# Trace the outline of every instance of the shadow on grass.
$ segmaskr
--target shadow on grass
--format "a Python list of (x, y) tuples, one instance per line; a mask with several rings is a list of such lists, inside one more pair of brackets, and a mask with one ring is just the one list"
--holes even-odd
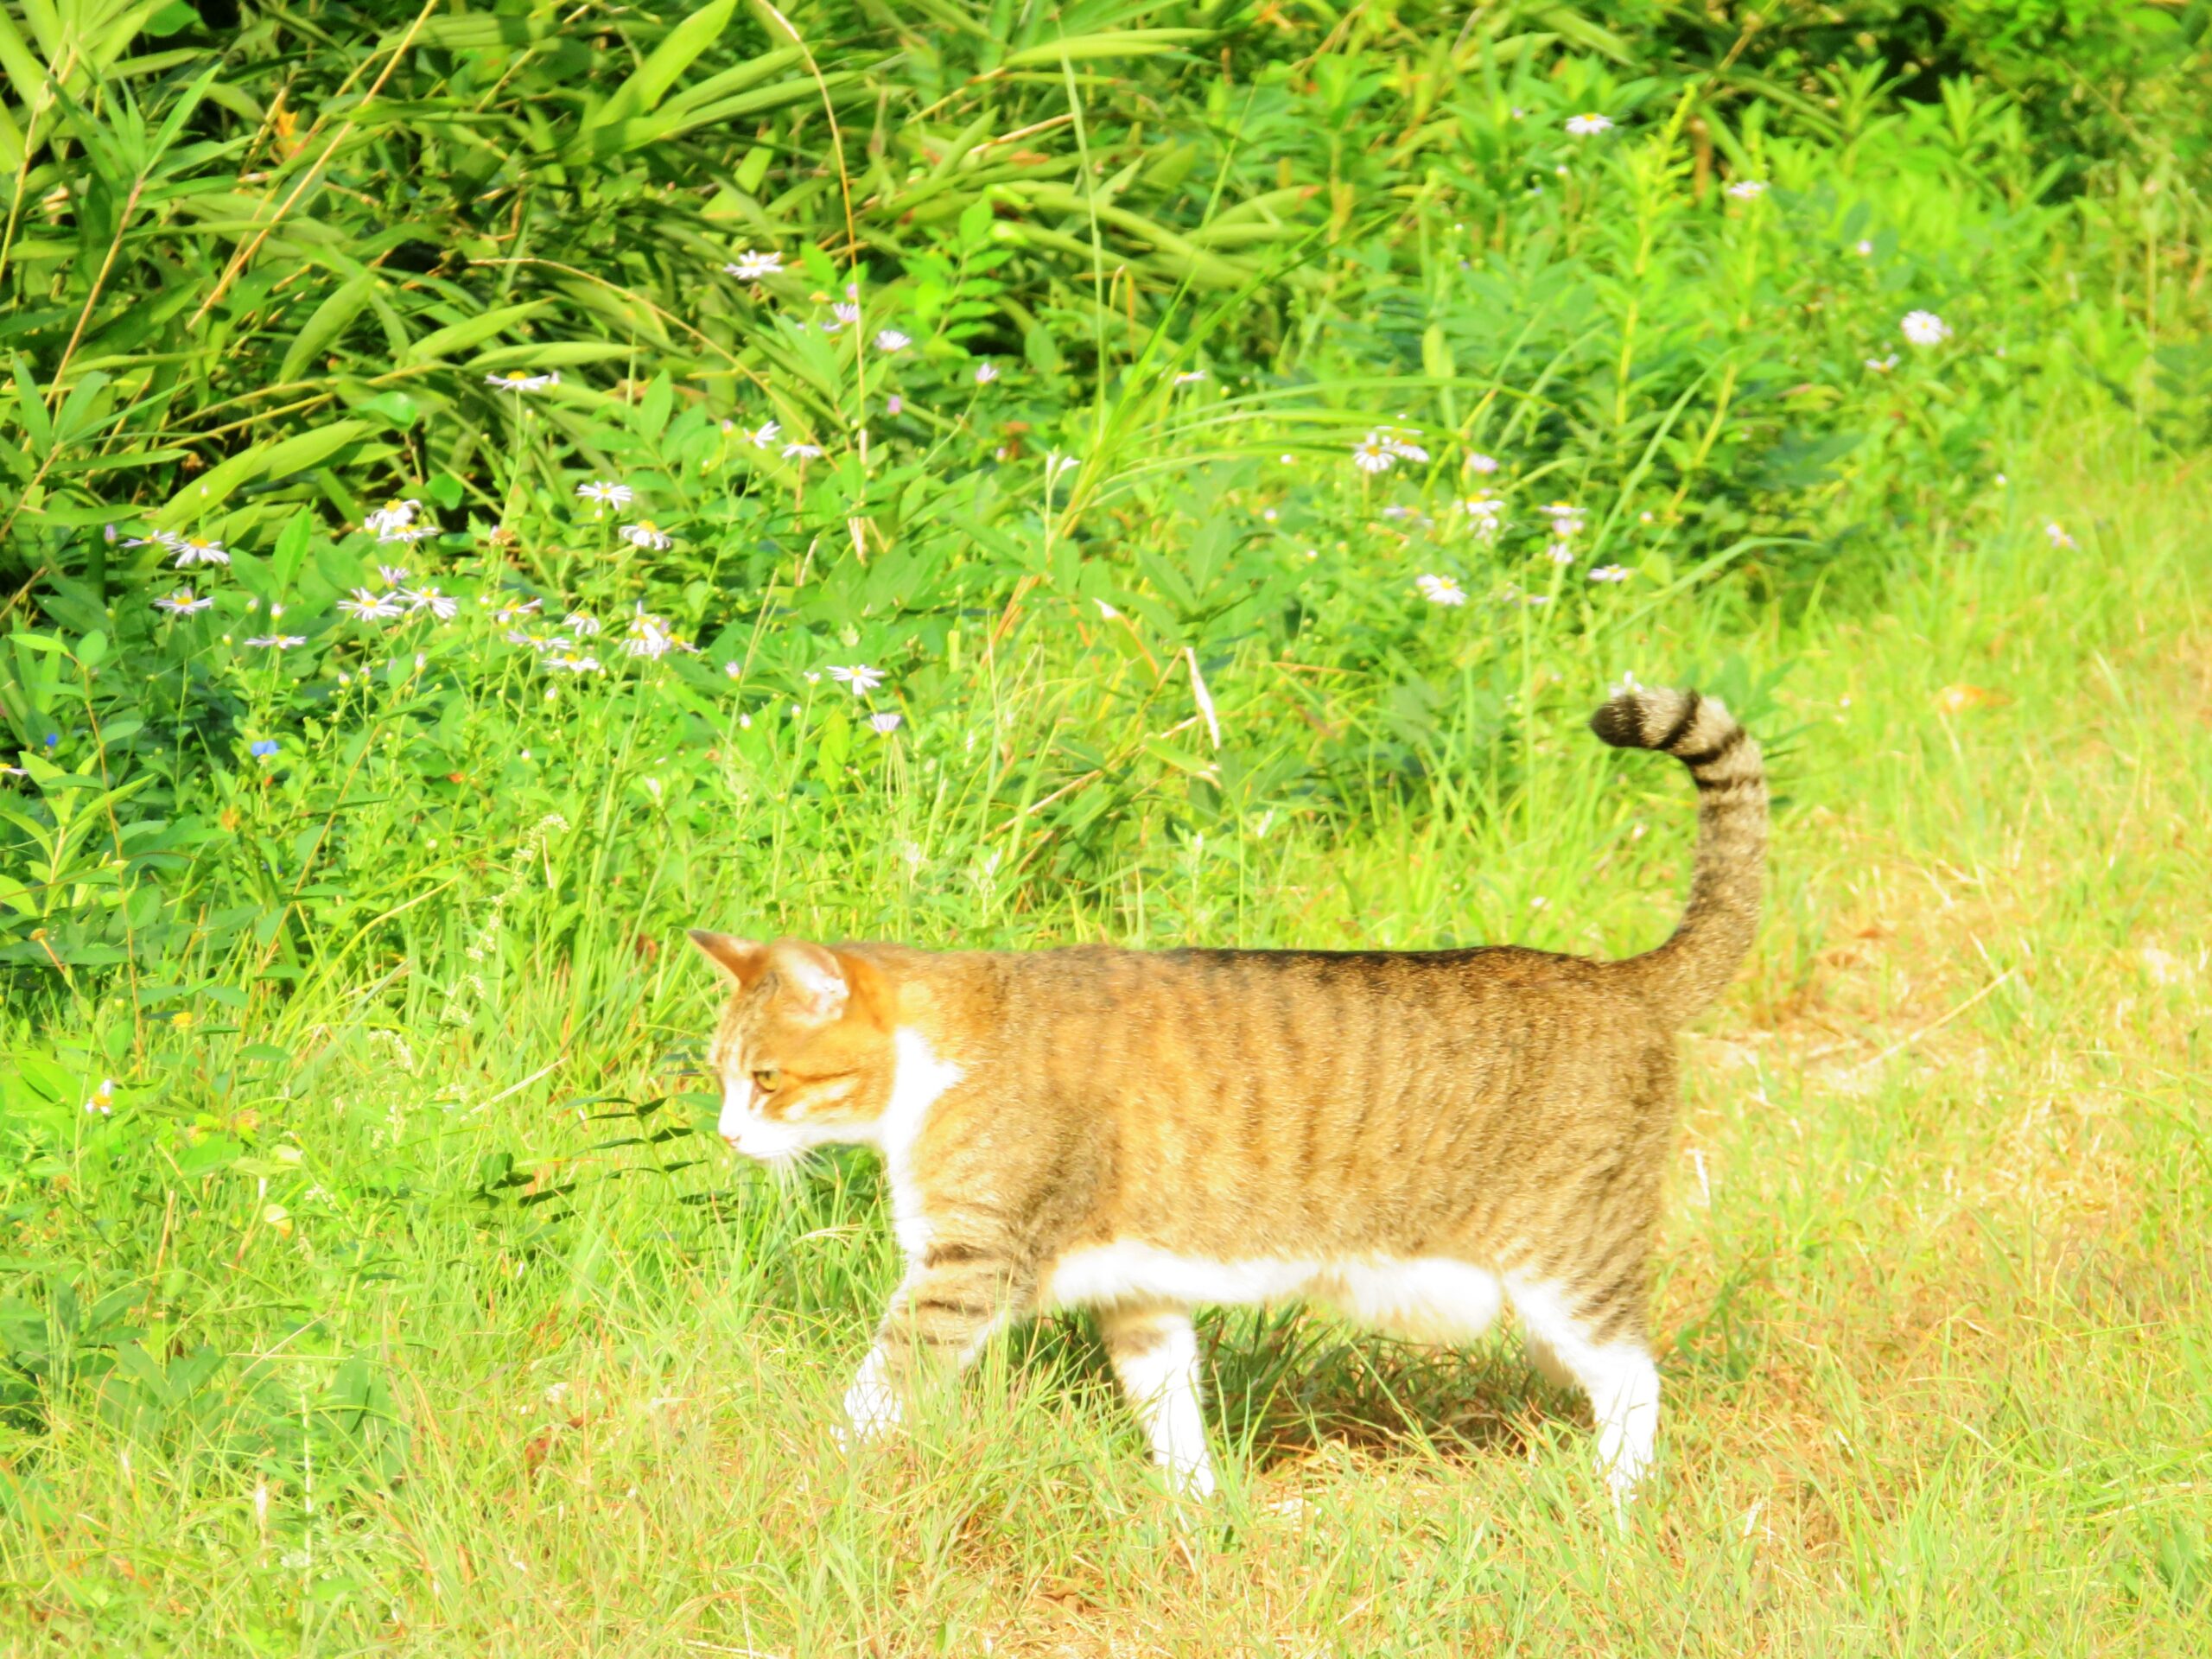
[[(1293, 1307), (1266, 1311), (1236, 1310), (1201, 1316), (1209, 1427), (1218, 1446), (1244, 1447), (1254, 1468), (1264, 1471), (1333, 1446), (1377, 1456), (1432, 1455), (1452, 1463), (1523, 1455), (1545, 1420), (1588, 1421), (1579, 1396), (1551, 1388), (1522, 1360), (1517, 1342), (1492, 1337), (1466, 1350), (1401, 1343), (1352, 1329), (1313, 1310)], [(1015, 1337), (1010, 1363), (1030, 1386), (1101, 1395), (1119, 1408), (1119, 1390), (1091, 1319), (1059, 1316), (1027, 1326)]]
[(1225, 1315), (1210, 1322), (1205, 1331), (1211, 1412), (1227, 1443), (1246, 1446), (1254, 1466), (1262, 1471), (1333, 1446), (1383, 1457), (1420, 1452), (1454, 1463), (1524, 1455), (1540, 1419), (1575, 1414), (1580, 1402), (1545, 1384), (1523, 1360), (1516, 1343), (1493, 1336), (1467, 1348), (1408, 1344), (1360, 1332), (1307, 1310), (1294, 1308)]

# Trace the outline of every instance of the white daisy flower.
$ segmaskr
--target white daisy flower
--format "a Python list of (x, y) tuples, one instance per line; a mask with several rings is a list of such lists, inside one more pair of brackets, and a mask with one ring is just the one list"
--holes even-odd
[(1871, 257), (1874, 251), (1874, 245), (1871, 239), (1861, 238), (1854, 245), (1855, 251), (1861, 257)]
[(757, 251), (747, 249), (740, 251), (734, 261), (724, 265), (723, 270), (741, 281), (756, 282), (770, 276), (780, 274), (783, 269), (783, 257), (780, 252), (767, 251)]
[(405, 530), (412, 524), (422, 505), (420, 500), (395, 499), (365, 516), (361, 524), (364, 530), (385, 539), (391, 532)]
[(634, 524), (622, 526), (618, 532), (621, 538), (634, 547), (642, 550), (664, 550), (672, 546), (674, 538), (649, 520), (641, 520)]
[(543, 664), (549, 672), (576, 674), (604, 672), (602, 666), (594, 657), (569, 652), (544, 657)]
[(386, 620), (402, 615), (404, 608), (394, 594), (377, 594), (365, 587), (353, 588), (351, 597), (336, 601), (337, 608), (360, 621)]
[(199, 537), (171, 536), (165, 538), (166, 543), (175, 552), (175, 563), (176, 568), (188, 568), (195, 564), (230, 564), (231, 556), (219, 541)]
[(539, 597), (517, 601), (512, 601), (503, 605), (494, 614), (493, 620), (495, 626), (511, 626), (540, 610), (543, 601)]
[(1379, 434), (1371, 433), (1352, 450), (1353, 464), (1364, 473), (1378, 475), (1390, 469), (1395, 460), (1394, 452)]
[(980, 385), (988, 385), (999, 378), (1001, 372), (995, 364), (987, 361), (976, 365), (974, 375), (975, 383)]
[(912, 343), (911, 337), (896, 329), (887, 328), (879, 332), (874, 337), (873, 343), (878, 350), (888, 353), (896, 353), (906, 350)]
[(1632, 573), (1618, 564), (1611, 564), (1593, 569), (1588, 573), (1588, 581), (1603, 583), (1618, 583), (1626, 581)]
[(1428, 451), (1413, 440), (1418, 434), (1394, 434), (1384, 435), (1382, 441), (1385, 447), (1395, 456), (1413, 462), (1426, 463), (1430, 458)]
[(1609, 689), (1609, 695), (1616, 698), (1648, 689), (1632, 671), (1626, 671), (1618, 681), (1612, 683)]
[(280, 634), (250, 637), (245, 643), (250, 647), (272, 649), (282, 652), (306, 644), (305, 637)]
[(413, 591), (396, 592), (391, 598), (405, 601), (410, 612), (428, 609), (439, 620), (449, 620), (456, 614), (459, 607), (459, 599), (443, 594), (438, 587), (432, 585)]
[(855, 325), (861, 319), (861, 312), (859, 304), (849, 302), (839, 302), (832, 305), (832, 312), (839, 325)]
[(1551, 519), (1552, 532), (1555, 537), (1563, 539), (1580, 533), (1584, 527), (1586, 516), (1582, 509), (1570, 503), (1554, 502), (1545, 505), (1539, 509)]
[(195, 597), (189, 588), (181, 588), (152, 601), (156, 607), (173, 616), (188, 615), (212, 607), (213, 601), (211, 597)]
[(2078, 545), (2075, 540), (2057, 520), (2047, 522), (2044, 528), (2046, 536), (2054, 550), (2075, 549)]
[(613, 480), (590, 480), (578, 486), (576, 491), (577, 497), (593, 503), (601, 509), (626, 507), (632, 501), (635, 493), (630, 486)]
[(378, 575), (387, 586), (395, 589), (403, 587), (410, 578), (410, 572), (404, 567), (379, 564), (378, 568)]
[(1492, 474), (1499, 470), (1501, 463), (1495, 458), (1486, 454), (1475, 453), (1469, 454), (1464, 464), (1467, 470), (1484, 475)]
[(785, 446), (781, 453), (785, 459), (810, 460), (821, 457), (824, 452), (819, 446), (803, 442), (795, 442)]
[(537, 373), (518, 369), (486, 375), (486, 383), (496, 389), (517, 393), (537, 392), (560, 382), (557, 372)]
[(1605, 115), (1592, 112), (1579, 114), (1569, 118), (1565, 124), (1567, 132), (1578, 137), (1593, 136), (1611, 130), (1615, 124)]
[(1565, 541), (1554, 541), (1545, 547), (1545, 556), (1553, 563), (1562, 566), (1572, 563), (1576, 556), (1572, 546)]
[(734, 660), (724, 663), (723, 669), (726, 677), (734, 681), (741, 678), (743, 671), (741, 664)]
[(903, 717), (899, 713), (890, 711), (880, 711), (870, 715), (869, 724), (878, 734), (887, 735), (896, 730), (902, 724)]
[(1173, 378), (1173, 385), (1181, 386), (1202, 383), (1210, 378), (1206, 371), (1193, 370), (1176, 373)]
[(855, 664), (851, 666), (831, 665), (828, 671), (832, 679), (846, 685), (856, 697), (871, 692), (882, 683), (886, 677), (881, 671), (867, 664)]
[(673, 650), (693, 650), (691, 646), (671, 632), (664, 620), (647, 612), (640, 602), (634, 611), (621, 647), (625, 654), (655, 660)]
[(1764, 194), (1769, 188), (1765, 181), (1753, 179), (1734, 180), (1726, 187), (1726, 194), (1732, 198), (1745, 200), (1755, 200)]
[(582, 638), (598, 634), (601, 630), (601, 625), (596, 619), (580, 612), (575, 612), (564, 618), (561, 626)]
[(1485, 493), (1479, 493), (1453, 503), (1453, 510), (1465, 516), (1471, 531), (1478, 541), (1488, 543), (1495, 542), (1503, 522), (1502, 515), (1504, 504), (1501, 499)]
[(1909, 342), (1919, 346), (1935, 346), (1950, 337), (1953, 331), (1938, 315), (1925, 310), (1913, 310), (1901, 320), (1900, 329)]
[(1869, 371), (1878, 373), (1888, 373), (1897, 366), (1900, 359), (1897, 353), (1893, 353), (1882, 359), (1871, 358), (1865, 359), (1865, 365)]
[(774, 443), (781, 430), (779, 423), (772, 420), (764, 423), (747, 435), (751, 443), (756, 448), (767, 448)]
[(1416, 577), (1416, 586), (1423, 597), (1432, 604), (1447, 607), (1455, 607), (1465, 604), (1466, 595), (1457, 581), (1447, 575), (1424, 574)]

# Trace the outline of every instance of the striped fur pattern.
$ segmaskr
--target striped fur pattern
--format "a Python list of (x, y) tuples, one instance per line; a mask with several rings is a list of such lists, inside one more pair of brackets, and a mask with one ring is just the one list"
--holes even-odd
[(1058, 1308), (1090, 1308), (1158, 1460), (1185, 1492), (1211, 1491), (1192, 1309), (1300, 1298), (1330, 1304), (1359, 1322), (1427, 1340), (1471, 1340), (1510, 1303), (1535, 1363), (1588, 1395), (1599, 1429), (1599, 1459), (1619, 1503), (1633, 1492), (1651, 1457), (1659, 1391), (1644, 1331), (1647, 1262), (1675, 1109), (1675, 1030), (1716, 997), (1751, 944), (1758, 913), (1767, 804), (1758, 746), (1718, 701), (1691, 691), (1634, 690), (1614, 697), (1591, 722), (1608, 744), (1665, 752), (1687, 764), (1699, 788), (1700, 830), (1690, 902), (1673, 937), (1647, 955), (1607, 963), (1510, 947), (1408, 952), (1076, 949), (1030, 953), (932, 952), (901, 946), (692, 937), (735, 984), (711, 1052), (725, 1092), (721, 1129), (740, 1154), (778, 1162), (826, 1142), (868, 1142), (883, 1152), (906, 1272), (846, 1403), (855, 1436), (895, 1429), (926, 1376), (957, 1373), (1006, 1323)]

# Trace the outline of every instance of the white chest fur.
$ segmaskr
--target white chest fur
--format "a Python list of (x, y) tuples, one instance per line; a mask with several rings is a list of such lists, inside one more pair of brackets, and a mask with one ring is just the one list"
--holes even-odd
[(893, 1209), (894, 1236), (911, 1262), (918, 1262), (929, 1241), (929, 1226), (912, 1167), (912, 1154), (931, 1106), (965, 1074), (960, 1066), (937, 1055), (925, 1034), (912, 1027), (900, 1027), (894, 1033), (895, 1071), (890, 1098), (877, 1130), (877, 1141), (884, 1155)]

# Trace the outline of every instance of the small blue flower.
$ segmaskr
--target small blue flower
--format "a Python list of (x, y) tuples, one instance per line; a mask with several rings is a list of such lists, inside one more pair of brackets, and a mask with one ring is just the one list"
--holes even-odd
[(46, 734), (44, 741), (44, 746), (48, 749), (57, 748), (60, 740), (59, 734), (51, 732)]
[(256, 758), (273, 757), (279, 753), (280, 745), (276, 740), (257, 740), (250, 744), (250, 753)]

